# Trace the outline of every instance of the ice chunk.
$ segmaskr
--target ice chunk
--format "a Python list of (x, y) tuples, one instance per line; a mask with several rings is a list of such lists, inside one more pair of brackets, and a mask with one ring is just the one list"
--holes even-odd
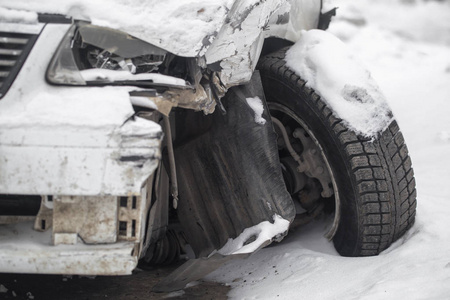
[(255, 114), (255, 122), (259, 124), (263, 125), (267, 122), (266, 121), (262, 116), (264, 109), (262, 101), (259, 97), (255, 96), (257, 97), (251, 98), (246, 98), (247, 103), (253, 110)]
[[(260, 223), (252, 227), (245, 229), (237, 238), (233, 239), (229, 239), (228, 241), (218, 252), (223, 255), (240, 254), (249, 253), (253, 252), (257, 250), (267, 241), (271, 241), (275, 239), (280, 236), (288, 230), (289, 226), (289, 222), (278, 215), (273, 215), (274, 222), (265, 221)], [(247, 244), (244, 244), (254, 236), (255, 240)]]

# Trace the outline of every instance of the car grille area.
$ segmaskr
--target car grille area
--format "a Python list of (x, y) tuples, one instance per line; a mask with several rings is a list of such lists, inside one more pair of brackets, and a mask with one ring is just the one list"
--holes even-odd
[(38, 35), (31, 34), (4, 32), (0, 32), (0, 99), (4, 96), (14, 81), (34, 44), (37, 39)]

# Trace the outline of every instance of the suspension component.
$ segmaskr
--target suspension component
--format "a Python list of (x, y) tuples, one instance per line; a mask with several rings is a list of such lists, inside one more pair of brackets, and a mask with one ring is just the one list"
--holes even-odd
[[(333, 193), (331, 178), (324, 160), (321, 154), (321, 150), (307, 133), (303, 128), (299, 127), (293, 131), (292, 136), (300, 141), (303, 147), (303, 151), (300, 155), (295, 151), (290, 140), (288, 132), (281, 121), (274, 117), (272, 117), (273, 124), (276, 125), (280, 132), (287, 150), (298, 165), (297, 168), (297, 172), (306, 175), (307, 177), (317, 179), (320, 183), (322, 190), (320, 195), (324, 198), (332, 197)], [(301, 176), (300, 174), (296, 174), (295, 177)], [(295, 180), (297, 183), (299, 180)]]
[(331, 197), (333, 194), (333, 192), (330, 174), (328, 173), (326, 165), (320, 153), (320, 149), (319, 148), (310, 137), (306, 135), (306, 131), (302, 128), (296, 128), (293, 133), (294, 137), (300, 140), (304, 148), (304, 150), (301, 155), (302, 160), (303, 162), (299, 167), (298, 171), (305, 173), (308, 177), (312, 178), (316, 178), (321, 183), (322, 189), (321, 196), (325, 198)]

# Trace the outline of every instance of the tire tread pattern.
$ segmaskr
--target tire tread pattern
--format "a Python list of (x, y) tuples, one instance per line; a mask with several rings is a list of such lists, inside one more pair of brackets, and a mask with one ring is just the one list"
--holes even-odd
[[(358, 135), (346, 127), (344, 122), (335, 116), (331, 110), (320, 97), (311, 89), (306, 86), (306, 82), (286, 66), (284, 58), (287, 48), (261, 58), (258, 68), (261, 72), (277, 78), (294, 91), (302, 95), (313, 104), (324, 123), (334, 134), (341, 150), (343, 157), (348, 160), (348, 164), (355, 189), (355, 199), (357, 208), (358, 226), (354, 245), (350, 251), (346, 250), (341, 254), (347, 256), (367, 256), (376, 255), (388, 247), (408, 230), (414, 224), (416, 205), (416, 194), (414, 174), (410, 157), (402, 134), (395, 119), (383, 133), (373, 141)], [(341, 247), (335, 243), (336, 247)]]

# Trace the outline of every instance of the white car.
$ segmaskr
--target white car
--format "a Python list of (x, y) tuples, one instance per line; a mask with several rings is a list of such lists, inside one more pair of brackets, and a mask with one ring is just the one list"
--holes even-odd
[[(212, 268), (204, 266), (248, 255), (275, 240), (280, 241), (290, 227), (302, 225), (323, 213), (334, 216), (327, 236), (334, 241), (337, 251), (344, 256), (377, 255), (402, 235), (414, 222), (416, 198), (413, 170), (403, 138), (389, 108), (368, 72), (355, 63), (337, 39), (324, 31), (336, 10), (323, 7), (320, 0), (280, 0), (150, 1), (93, 1), (37, 2), (0, 0), (0, 272), (95, 275), (130, 274), (138, 263), (162, 264), (177, 260), (182, 254), (203, 259), (192, 260), (161, 286), (160, 291), (182, 288), (186, 282), (201, 277)], [(194, 274), (192, 265), (206, 270)]]

